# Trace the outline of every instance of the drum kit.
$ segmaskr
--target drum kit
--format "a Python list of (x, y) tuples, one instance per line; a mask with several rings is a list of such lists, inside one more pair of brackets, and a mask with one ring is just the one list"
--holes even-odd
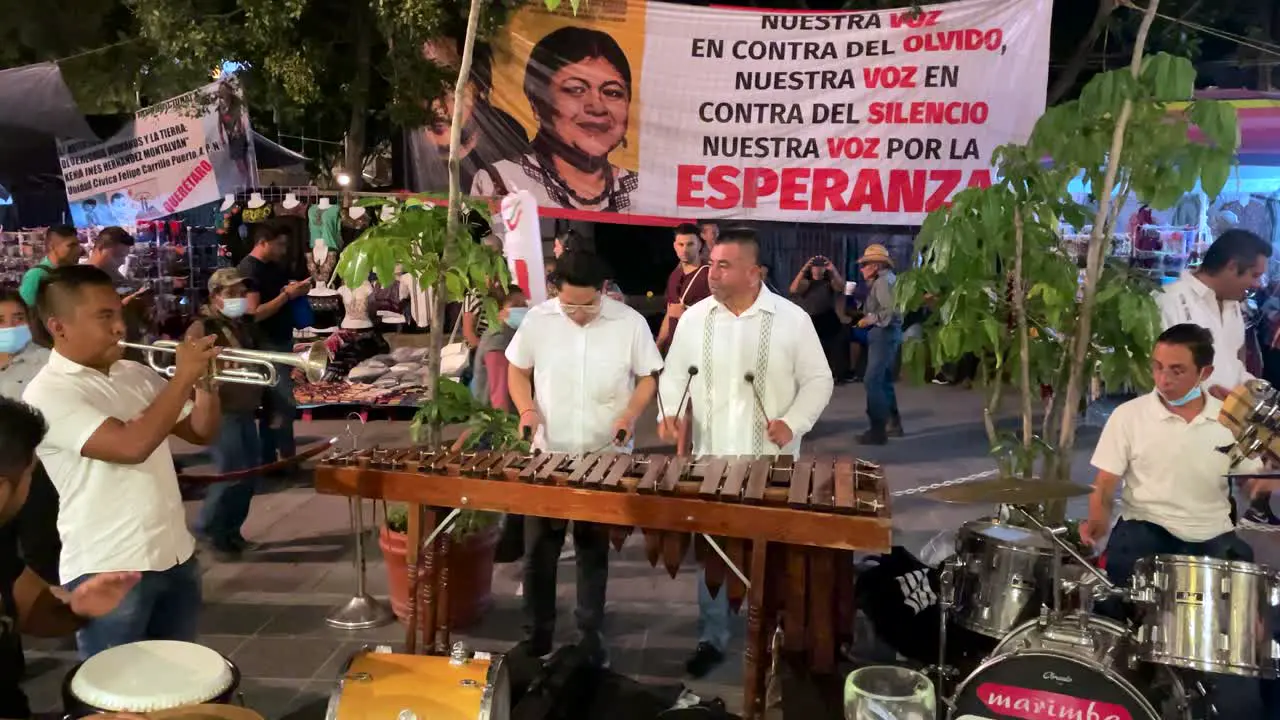
[[(1089, 488), (1069, 483), (1001, 479), (948, 487), (924, 495), (945, 502), (1001, 505), (1003, 518), (968, 522), (958, 531), (955, 556), (945, 561), (940, 577), (939, 663), (929, 669), (946, 701), (948, 718), (1130, 718), (1134, 720), (1184, 720), (1217, 717), (1202, 684), (1186, 671), (1251, 678), (1275, 678), (1280, 671), (1280, 645), (1274, 641), (1275, 616), (1280, 605), (1280, 574), (1259, 565), (1179, 555), (1158, 555), (1138, 562), (1129, 587), (1117, 587), (1065, 538), (1066, 528), (1048, 528), (1035, 508), (1040, 503), (1088, 494)], [(947, 665), (947, 626), (950, 622), (998, 643), (958, 684), (959, 671)], [(1126, 601), (1136, 608), (1136, 623), (1126, 625), (1093, 613), (1093, 603), (1108, 600)]]

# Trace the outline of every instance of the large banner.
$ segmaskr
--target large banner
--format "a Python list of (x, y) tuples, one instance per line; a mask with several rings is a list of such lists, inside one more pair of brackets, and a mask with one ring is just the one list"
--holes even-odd
[(78, 227), (118, 225), (131, 230), (137, 221), (155, 219), (214, 201), (226, 193), (257, 184), (257, 170), (247, 105), (235, 81), (228, 78), (137, 112), (135, 119), (103, 143), (63, 142), (59, 144), (61, 167), (74, 223)]
[[(1003, 143), (1025, 140), (1045, 106), (1052, 0), (962, 0), (922, 9), (828, 14), (682, 6), (642, 0), (590, 0), (575, 18), (567, 8), (552, 13), (536, 0), (516, 12), (493, 46), (479, 48), (464, 106), (463, 189), (476, 196), (500, 196), (523, 189), (535, 195), (545, 216), (602, 221), (663, 223), (692, 218), (915, 225), (960, 189), (990, 183), (992, 151)], [(433, 104), (439, 121), (412, 133), (409, 145), (417, 191), (441, 191), (447, 187), (446, 161), (452, 93)], [(426, 55), (447, 65), (457, 63), (454, 48), (426, 47)]]

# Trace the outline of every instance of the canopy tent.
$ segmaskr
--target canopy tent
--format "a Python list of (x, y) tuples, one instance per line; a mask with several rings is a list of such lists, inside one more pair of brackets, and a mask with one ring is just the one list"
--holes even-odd
[[(26, 178), (44, 175), (61, 176), (56, 147), (57, 138), (94, 141), (108, 138), (130, 120), (132, 116), (87, 116), (80, 110), (56, 63), (51, 62), (0, 70), (0, 183), (15, 184)], [(253, 139), (259, 168), (268, 169), (304, 164), (307, 158), (254, 132)]]
[[(1280, 166), (1280, 93), (1242, 90), (1210, 89), (1196, 92), (1196, 99), (1218, 100), (1227, 102), (1236, 108), (1241, 138), (1241, 145), (1237, 155), (1240, 166)], [(1170, 109), (1183, 110), (1189, 103), (1175, 103)], [(1191, 136), (1196, 139), (1202, 139), (1202, 135), (1194, 129)]]

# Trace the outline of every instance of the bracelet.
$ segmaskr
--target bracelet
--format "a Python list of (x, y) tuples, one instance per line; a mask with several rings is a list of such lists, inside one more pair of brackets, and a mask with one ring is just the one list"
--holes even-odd
[(538, 412), (534, 409), (530, 408), (520, 412), (519, 416), (517, 417), (523, 418), (525, 414), (530, 413), (534, 413)]

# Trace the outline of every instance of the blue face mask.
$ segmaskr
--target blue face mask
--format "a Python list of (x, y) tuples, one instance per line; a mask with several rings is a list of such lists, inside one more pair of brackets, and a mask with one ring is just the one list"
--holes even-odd
[(1198, 384), (1180, 398), (1176, 399), (1171, 399), (1165, 396), (1161, 393), (1161, 398), (1169, 405), (1175, 407), (1182, 407), (1198, 399), (1202, 396), (1202, 389), (1200, 384)]
[(524, 307), (513, 307), (508, 309), (507, 313), (507, 317), (505, 321), (508, 326), (514, 329), (518, 328), (527, 314), (528, 308)]
[(0, 353), (12, 354), (22, 351), (31, 341), (32, 337), (30, 328), (26, 324), (10, 328), (0, 328)]
[(221, 313), (225, 316), (232, 319), (236, 319), (245, 315), (248, 309), (248, 302), (246, 298), (224, 298), (221, 310)]

